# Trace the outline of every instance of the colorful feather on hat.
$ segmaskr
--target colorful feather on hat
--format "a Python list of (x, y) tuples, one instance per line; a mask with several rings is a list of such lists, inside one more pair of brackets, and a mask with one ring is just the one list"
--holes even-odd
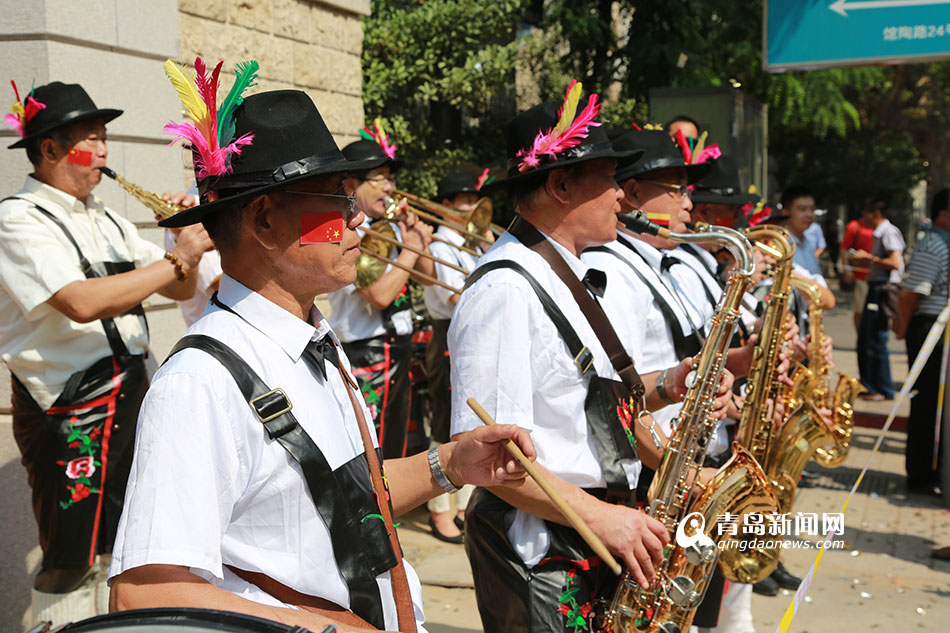
[(46, 105), (35, 100), (32, 95), (34, 91), (31, 89), (30, 93), (27, 97), (25, 103), (21, 103), (20, 96), (15, 83), (12, 79), (11, 84), (13, 88), (16, 100), (11, 107), (10, 112), (5, 115), (4, 119), (6, 123), (12, 127), (21, 138), (25, 137), (25, 127), (34, 116), (41, 110), (46, 108)]
[(564, 102), (558, 112), (559, 118), (557, 124), (546, 132), (539, 132), (529, 150), (521, 149), (516, 156), (524, 158), (519, 165), (519, 172), (523, 173), (539, 166), (542, 156), (548, 156), (553, 160), (557, 160), (557, 155), (580, 144), (588, 135), (589, 128), (602, 125), (594, 120), (601, 110), (597, 94), (591, 94), (584, 109), (575, 117), (582, 92), (582, 84), (573, 79), (567, 89)]
[(243, 100), (243, 91), (252, 85), (258, 67), (257, 62), (248, 62), (236, 68), (237, 75), (234, 86), (218, 111), (216, 102), (220, 71), (224, 61), (218, 63), (209, 76), (206, 65), (198, 56), (195, 61), (195, 76), (193, 81), (188, 80), (180, 67), (171, 60), (165, 62), (164, 68), (184, 107), (186, 115), (192, 122), (179, 123), (169, 122), (164, 127), (165, 132), (188, 142), (192, 147), (195, 154), (196, 178), (200, 181), (209, 177), (225, 175), (231, 171), (231, 156), (240, 154), (243, 147), (252, 144), (254, 135), (249, 133), (238, 139), (233, 139), (235, 127), (233, 119), (234, 108)]
[(489, 177), (490, 168), (485, 168), (481, 174), (478, 178), (476, 184), (476, 191), (478, 191), (485, 185), (493, 181), (495, 177)]
[(360, 133), (364, 139), (373, 141), (378, 144), (386, 156), (393, 160), (395, 159), (397, 146), (389, 143), (389, 137), (385, 132), (382, 122), (380, 118), (375, 118), (373, 122), (373, 132), (367, 127), (361, 128)]

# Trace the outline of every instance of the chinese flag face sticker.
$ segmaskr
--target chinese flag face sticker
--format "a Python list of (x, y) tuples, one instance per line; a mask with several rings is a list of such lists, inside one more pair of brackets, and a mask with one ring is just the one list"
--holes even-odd
[(670, 224), (670, 220), (671, 216), (667, 213), (647, 212), (647, 217), (649, 221), (655, 224), (663, 227), (668, 228)]
[(67, 157), (67, 161), (70, 163), (82, 166), (89, 166), (92, 161), (92, 152), (77, 149), (74, 147), (69, 149)]
[(337, 243), (342, 242), (344, 224), (342, 211), (334, 212), (305, 212), (301, 214), (301, 244), (314, 244)]

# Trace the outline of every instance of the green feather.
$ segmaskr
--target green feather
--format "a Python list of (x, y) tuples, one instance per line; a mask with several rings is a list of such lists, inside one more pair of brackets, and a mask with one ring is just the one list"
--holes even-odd
[(234, 137), (236, 128), (233, 118), (234, 111), (243, 101), (243, 93), (249, 88), (254, 86), (260, 66), (256, 59), (239, 63), (235, 68), (235, 80), (227, 96), (222, 102), (217, 112), (218, 130), (218, 147), (224, 147), (231, 143)]
[(363, 139), (368, 140), (375, 141), (375, 139), (364, 129), (360, 129), (360, 134)]

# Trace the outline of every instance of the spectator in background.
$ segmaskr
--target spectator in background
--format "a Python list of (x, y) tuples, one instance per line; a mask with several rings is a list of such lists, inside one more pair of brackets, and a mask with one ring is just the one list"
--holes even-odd
[(677, 130), (681, 130), (692, 148), (700, 136), (699, 124), (696, 120), (684, 114), (680, 114), (673, 117), (664, 127), (670, 136), (675, 139)]
[(791, 186), (784, 191), (782, 197), (782, 215), (788, 218), (785, 224), (786, 228), (792, 233), (796, 243), (796, 250), (793, 261), (813, 275), (820, 275), (821, 271), (818, 262), (817, 256), (825, 245), (823, 236), (819, 226), (817, 230), (817, 237), (811, 228), (815, 226), (815, 199), (813, 193), (804, 186)]
[[(947, 241), (950, 228), (950, 189), (945, 188), (934, 196), (931, 206), (932, 227), (926, 232), (915, 248), (908, 265), (898, 300), (897, 316), (894, 320), (893, 329), (898, 339), (906, 338), (909, 364), (914, 363), (926, 337), (948, 300), (948, 269), (950, 265), (950, 246)], [(915, 385), (918, 393), (911, 401), (905, 460), (908, 491), (942, 496), (941, 470), (942, 452), (938, 448), (938, 463), (934, 469), (933, 455), (940, 374), (941, 354), (937, 350), (929, 358)], [(941, 447), (941, 441), (937, 438), (937, 446)]]
[(891, 376), (887, 346), (889, 332), (888, 319), (892, 317), (896, 308), (892, 303), (892, 287), (902, 282), (904, 239), (899, 229), (887, 220), (887, 203), (877, 202), (872, 206), (868, 217), (869, 223), (873, 228), (873, 244), (870, 252), (859, 248), (851, 257), (851, 262), (856, 266), (870, 266), (867, 297), (858, 330), (857, 354), (861, 382), (869, 391), (861, 395), (862, 399), (875, 401), (893, 399), (894, 388)]
[(855, 329), (858, 330), (868, 289), (867, 278), (870, 271), (866, 268), (854, 266), (851, 260), (849, 250), (862, 250), (870, 252), (873, 246), (874, 240), (873, 235), (874, 229), (870, 222), (871, 207), (875, 204), (870, 200), (863, 205), (860, 219), (852, 220), (846, 225), (844, 237), (841, 242), (839, 252), (839, 258), (842, 286), (852, 286), (852, 306)]

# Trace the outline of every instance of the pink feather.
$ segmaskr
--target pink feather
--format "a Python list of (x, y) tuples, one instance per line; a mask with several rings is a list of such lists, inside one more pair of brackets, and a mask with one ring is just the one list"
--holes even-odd
[(24, 135), (23, 124), (21, 123), (19, 115), (15, 114), (11, 112), (6, 114), (4, 118), (4, 122), (8, 125), (22, 138)]
[(552, 127), (545, 132), (539, 132), (535, 138), (530, 151), (520, 150), (516, 155), (523, 158), (518, 170), (523, 173), (539, 166), (541, 156), (549, 156), (553, 160), (557, 160), (557, 155), (580, 144), (589, 134), (589, 127), (600, 127), (601, 123), (594, 120), (601, 110), (597, 94), (590, 94), (586, 107), (579, 113), (567, 129), (560, 135), (555, 134)]
[(480, 190), (488, 179), (490, 170), (489, 168), (485, 168), (477, 180), (476, 187), (476, 191)]
[(200, 180), (212, 176), (220, 176), (231, 172), (230, 155), (241, 155), (241, 148), (252, 143), (254, 134), (245, 134), (224, 148), (210, 147), (207, 139), (201, 131), (192, 123), (179, 123), (169, 122), (164, 127), (165, 132), (185, 140), (192, 145), (195, 155), (196, 178)]
[(722, 154), (720, 147), (715, 143), (704, 148), (696, 158), (694, 163), (699, 164), (711, 160), (718, 159)]

